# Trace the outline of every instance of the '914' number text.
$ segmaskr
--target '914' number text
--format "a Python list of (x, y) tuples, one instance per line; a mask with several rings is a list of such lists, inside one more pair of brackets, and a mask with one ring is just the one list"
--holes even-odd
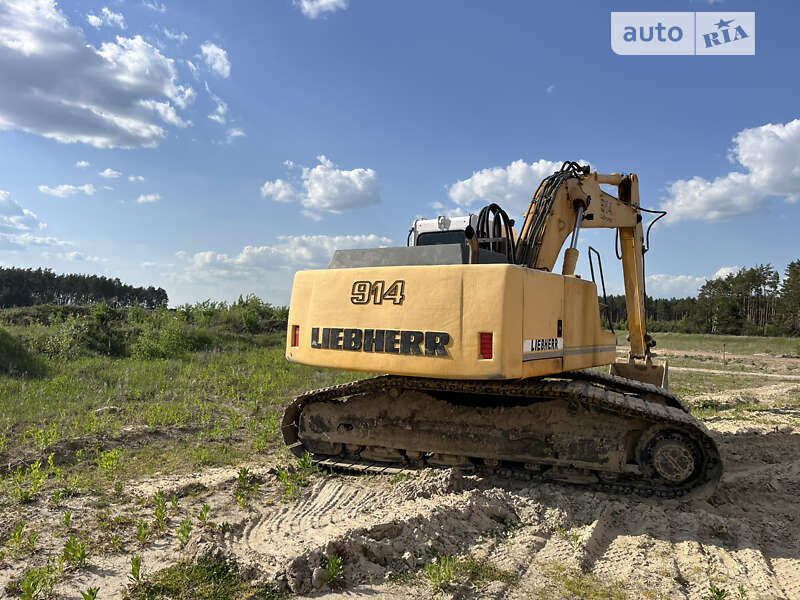
[(351, 297), (351, 302), (358, 305), (369, 304), (369, 303), (380, 304), (391, 301), (394, 304), (399, 305), (403, 303), (404, 299), (404, 288), (405, 282), (402, 280), (396, 280), (387, 287), (386, 282), (382, 280), (372, 282), (368, 281), (357, 281), (353, 283)]

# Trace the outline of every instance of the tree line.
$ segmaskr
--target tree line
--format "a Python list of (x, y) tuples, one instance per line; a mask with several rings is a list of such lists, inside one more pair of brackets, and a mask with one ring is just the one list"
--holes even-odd
[(0, 267), (0, 308), (32, 306), (42, 304), (69, 305), (85, 305), (103, 302), (116, 308), (138, 306), (144, 308), (154, 309), (167, 304), (168, 300), (167, 292), (163, 288), (147, 287), (137, 287), (125, 284), (118, 279), (95, 275), (69, 274), (58, 275), (49, 269), (36, 269), (6, 268)]
[[(646, 297), (646, 309), (648, 317), (648, 329), (652, 331), (664, 331), (739, 335), (800, 336), (800, 258), (788, 265), (781, 280), (778, 272), (769, 264), (746, 268), (725, 277), (707, 281), (700, 289), (697, 297), (663, 299)], [(626, 327), (625, 295), (607, 297), (602, 315), (620, 328)]]
[[(652, 331), (741, 335), (777, 335), (800, 336), (800, 258), (787, 266), (783, 277), (769, 264), (746, 268), (722, 278), (707, 281), (700, 289), (697, 297), (673, 298), (669, 299), (646, 297), (648, 329)], [(52, 304), (62, 306), (74, 306), (104, 303), (115, 308), (136, 307), (153, 309), (166, 306), (169, 297), (163, 288), (131, 286), (104, 276), (70, 274), (58, 275), (49, 269), (0, 268), (0, 307), (5, 308)], [(601, 300), (603, 316), (618, 328), (625, 328), (627, 316), (624, 295), (613, 295)], [(202, 305), (192, 310), (201, 315)]]

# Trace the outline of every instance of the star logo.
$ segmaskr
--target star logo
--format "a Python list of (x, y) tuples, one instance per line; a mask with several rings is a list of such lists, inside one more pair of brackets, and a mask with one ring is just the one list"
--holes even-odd
[(718, 30), (720, 29), (729, 27), (730, 25), (734, 20), (730, 20), (726, 21), (720, 18), (719, 22), (715, 23), (716, 26)]

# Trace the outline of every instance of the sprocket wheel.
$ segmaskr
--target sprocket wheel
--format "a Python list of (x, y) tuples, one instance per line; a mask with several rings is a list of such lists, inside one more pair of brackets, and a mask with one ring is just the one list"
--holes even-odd
[(691, 480), (701, 472), (703, 461), (702, 451), (694, 439), (682, 431), (674, 429), (656, 428), (644, 434), (639, 443), (639, 459), (640, 465), (647, 474), (658, 478), (670, 485), (681, 485)]

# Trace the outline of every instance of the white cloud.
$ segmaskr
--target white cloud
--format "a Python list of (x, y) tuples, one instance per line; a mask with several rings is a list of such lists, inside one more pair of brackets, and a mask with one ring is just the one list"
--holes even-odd
[(173, 106), (168, 102), (160, 102), (149, 99), (147, 100), (140, 100), (139, 104), (144, 107), (157, 113), (164, 122), (179, 127), (186, 127), (192, 125), (191, 121), (186, 121), (181, 118)]
[(145, 181), (145, 180), (144, 176), (138, 175), (131, 175), (127, 177), (130, 182), (141, 182)]
[(147, 261), (140, 263), (140, 267), (144, 269), (151, 269), (156, 267), (158, 263)]
[(125, 21), (123, 15), (119, 13), (115, 13), (104, 6), (101, 11), (101, 15), (99, 16), (92, 14), (87, 14), (87, 20), (92, 27), (99, 28), (103, 25), (116, 26), (123, 30), (126, 29)]
[(195, 79), (199, 79), (199, 69), (192, 61), (188, 60), (183, 61), (186, 63)]
[(721, 268), (717, 270), (712, 279), (724, 279), (728, 276), (737, 274), (741, 270), (741, 266), (726, 266)]
[(231, 65), (227, 53), (224, 49), (209, 41), (205, 41), (200, 47), (203, 58), (206, 64), (211, 71), (224, 78), (230, 77)]
[(85, 143), (99, 148), (156, 146), (166, 133), (162, 126), (154, 122), (153, 110), (140, 101), (170, 102), (183, 109), (194, 99), (195, 90), (179, 83), (174, 62), (139, 36), (128, 38), (119, 36), (97, 48), (88, 43), (82, 31), (72, 26), (53, 0), (6, 0), (0, 4), (0, 80), (5, 83), (0, 88), (0, 129), (19, 129), (65, 143)]
[(142, 194), (137, 198), (136, 202), (141, 204), (142, 203), (153, 203), (158, 202), (161, 198), (160, 194), (156, 193), (151, 193), (149, 194)]
[(143, 6), (153, 11), (161, 13), (165, 13), (167, 9), (166, 5), (162, 3), (152, 0), (143, 0)]
[(243, 278), (269, 271), (290, 270), (302, 268), (325, 267), (336, 249), (371, 248), (386, 246), (392, 243), (391, 239), (373, 234), (367, 235), (344, 235), (336, 236), (318, 235), (280, 236), (276, 246), (246, 246), (235, 256), (212, 251), (198, 252), (190, 257), (184, 252), (178, 253), (178, 258), (186, 261), (183, 277), (190, 280), (213, 280), (221, 278)]
[(677, 297), (696, 296), (700, 287), (707, 282), (706, 278), (690, 275), (681, 275), (653, 274), (646, 277), (646, 290), (648, 295), (654, 297), (668, 298)]
[(182, 44), (188, 39), (188, 35), (184, 32), (172, 31), (165, 27), (161, 27), (158, 31), (159, 31), (166, 37), (171, 40), (178, 42), (178, 44)]
[(57, 247), (74, 246), (71, 242), (64, 241), (51, 236), (37, 236), (27, 232), (22, 234), (4, 233), (0, 233), (0, 249), (13, 249), (18, 247), (25, 248), (31, 246), (46, 246)]
[(734, 137), (729, 156), (732, 162), (743, 167), (743, 171), (734, 171), (710, 181), (697, 175), (687, 180), (674, 181), (668, 188), (669, 195), (662, 204), (662, 209), (667, 210), (670, 223), (685, 219), (716, 221), (754, 212), (765, 207), (771, 198), (782, 198), (791, 203), (798, 202), (800, 194), (800, 118), (784, 124), (769, 124), (741, 131)]
[[(475, 172), (467, 179), (458, 181), (449, 187), (449, 198), (461, 208), (468, 208), (478, 201), (482, 203), (497, 203), (513, 218), (521, 217), (528, 205), (531, 197), (537, 189), (542, 179), (550, 175), (561, 167), (562, 161), (539, 160), (530, 164), (521, 159), (511, 163), (505, 167), (486, 168)], [(583, 165), (587, 161), (580, 161)]]
[(77, 161), (75, 164), (76, 167), (83, 168), (90, 166), (90, 164), (88, 161), (82, 160), (81, 161)]
[(555, 84), (551, 84), (546, 87), (546, 93), (549, 94), (553, 93), (554, 92), (556, 87)]
[(0, 190), (0, 250), (16, 249), (31, 246), (70, 246), (70, 243), (51, 237), (36, 236), (33, 232), (42, 230), (48, 227), (38, 217), (35, 213), (21, 206), (13, 199), (8, 191)]
[(106, 169), (98, 173), (100, 177), (112, 179), (119, 178), (122, 174), (121, 172), (110, 168), (106, 168)]
[(43, 224), (40, 223), (36, 214), (29, 210), (21, 207), (15, 200), (11, 199), (10, 193), (4, 190), (0, 190), (0, 232), (4, 232), (15, 231), (13, 232), (28, 231), (43, 228)]
[(72, 251), (70, 252), (58, 252), (54, 253), (42, 252), (43, 256), (50, 258), (55, 258), (70, 262), (80, 262), (103, 263), (108, 262), (108, 259), (102, 257), (87, 255), (77, 251)]
[(108, 185), (104, 185), (103, 188), (104, 189), (109, 191), (113, 191), (114, 190), (113, 186)]
[(240, 128), (232, 128), (227, 131), (227, 143), (232, 143), (235, 138), (242, 137), (246, 137), (246, 133)]
[(320, 163), (313, 168), (303, 167), (301, 176), (303, 191), (299, 191), (291, 184), (281, 179), (265, 182), (261, 188), (261, 195), (280, 202), (299, 202), (304, 208), (303, 215), (319, 220), (319, 212), (339, 213), (343, 210), (353, 209), (380, 204), (379, 184), (377, 173), (371, 169), (360, 168), (349, 170), (340, 170), (323, 154), (316, 158)]
[(348, 0), (293, 0), (294, 5), (300, 8), (301, 12), (306, 16), (310, 18), (315, 19), (326, 13), (338, 10), (344, 10), (348, 8)]
[(297, 192), (291, 184), (281, 179), (277, 179), (273, 181), (266, 181), (261, 188), (261, 195), (265, 197), (270, 197), (275, 201), (289, 203), (302, 200), (302, 196)]
[(304, 208), (303, 215), (319, 221), (319, 212), (337, 213), (346, 210), (380, 204), (381, 199), (378, 184), (378, 175), (373, 169), (354, 169), (347, 171), (338, 168), (323, 154), (317, 157), (319, 164), (314, 167), (303, 167), (301, 178), (303, 191), (299, 191), (291, 184), (281, 179), (265, 182), (261, 187), (261, 195), (282, 202), (299, 202)]
[(206, 81), (205, 84), (205, 88), (207, 92), (216, 105), (216, 107), (213, 113), (208, 115), (208, 118), (224, 125), (226, 121), (226, 116), (228, 109), (228, 105), (212, 92)]
[(314, 221), (321, 221), (323, 217), (318, 213), (308, 209), (303, 209), (301, 212), (302, 215)]
[(78, 186), (67, 184), (62, 184), (54, 187), (43, 185), (38, 186), (38, 189), (43, 193), (61, 198), (74, 195), (81, 192), (87, 195), (94, 195), (96, 188), (91, 184), (86, 184)]

